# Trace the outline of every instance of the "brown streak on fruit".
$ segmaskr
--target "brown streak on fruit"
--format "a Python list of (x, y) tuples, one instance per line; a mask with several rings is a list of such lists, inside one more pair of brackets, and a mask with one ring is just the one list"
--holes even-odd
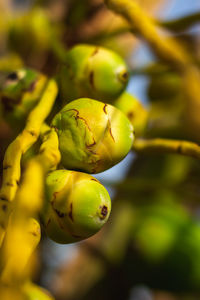
[(114, 142), (115, 142), (114, 135), (113, 137), (112, 131), (110, 126), (109, 131), (109, 132)]
[(56, 213), (60, 218), (64, 218), (66, 214), (62, 212), (61, 212), (58, 210), (54, 208), (54, 209)]
[(95, 56), (99, 51), (99, 50), (98, 46), (97, 49), (96, 47), (94, 51), (91, 55), (91, 57)]
[(73, 205), (74, 204), (70, 203), (70, 211), (68, 215), (72, 222), (74, 222), (73, 215)]
[(91, 71), (89, 74), (89, 81), (92, 88), (95, 89), (94, 82), (94, 71)]
[(75, 119), (77, 119), (75, 120), (79, 119), (83, 120), (87, 127), (90, 132), (91, 130), (87, 122), (84, 118), (79, 116), (79, 111), (76, 109), (70, 109), (65, 112), (71, 111), (75, 111), (76, 113)]
[(107, 114), (108, 114), (106, 108), (107, 108), (107, 104), (105, 104), (103, 108), (104, 113)]

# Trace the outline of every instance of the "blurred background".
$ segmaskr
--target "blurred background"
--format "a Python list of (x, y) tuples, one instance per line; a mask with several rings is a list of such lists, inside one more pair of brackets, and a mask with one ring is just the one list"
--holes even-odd
[[(123, 161), (111, 169), (95, 176), (106, 186), (111, 196), (113, 205), (110, 221), (99, 233), (84, 242), (67, 245), (59, 245), (43, 236), (35, 262), (35, 282), (50, 290), (57, 300), (109, 300), (113, 299), (120, 300), (195, 300), (200, 298), (200, 166), (198, 160), (174, 154), (138, 154), (131, 152)], [(0, 72), (9, 72), (24, 65), (39, 70), (50, 76), (55, 76), (65, 51), (78, 43), (87, 43), (108, 47), (123, 56), (129, 67), (131, 76), (127, 89), (143, 106), (144, 110), (148, 112), (148, 121), (145, 116), (145, 126), (140, 124), (141, 116), (135, 119), (136, 135), (151, 138), (156, 137), (187, 140), (199, 143), (199, 128), (191, 122), (192, 115), (187, 116), (186, 95), (180, 73), (172, 66), (161, 60), (141, 37), (137, 33), (131, 32), (125, 21), (120, 17), (109, 11), (102, 0), (0, 0)], [(196, 67), (200, 66), (200, 0), (137, 0), (143, 10), (156, 20), (162, 30), (162, 35), (166, 38), (174, 37), (191, 56)], [(6, 148), (15, 134), (1, 115), (0, 132), (1, 144), (0, 155), (2, 160)], [(197, 116), (200, 112), (196, 111)]]

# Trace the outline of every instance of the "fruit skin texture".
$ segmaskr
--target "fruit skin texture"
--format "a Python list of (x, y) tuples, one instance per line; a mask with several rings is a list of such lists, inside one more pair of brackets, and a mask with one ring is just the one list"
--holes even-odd
[(89, 237), (99, 231), (108, 219), (111, 208), (111, 201), (108, 192), (100, 182), (91, 176), (91, 175), (79, 172), (64, 170), (57, 170), (52, 172), (47, 176), (46, 183), (46, 204), (43, 211), (42, 217), (45, 230), (47, 235), (53, 240), (58, 243), (65, 244), (79, 241)]
[(92, 173), (99, 173), (115, 165), (125, 157), (131, 148), (134, 138), (133, 131), (133, 127), (128, 119), (121, 111), (110, 105), (94, 100), (86, 98), (82, 98), (71, 102), (64, 107), (54, 118), (51, 125), (56, 128), (59, 140), (59, 149), (61, 153), (61, 162), (65, 168)]
[(83, 97), (87, 97), (108, 102), (117, 98), (123, 91), (126, 87), (129, 77), (127, 67), (123, 59), (116, 53), (108, 49), (97, 46), (86, 45), (77, 45), (67, 52), (65, 62), (60, 68), (58, 76), (59, 89), (61, 93), (64, 103)]

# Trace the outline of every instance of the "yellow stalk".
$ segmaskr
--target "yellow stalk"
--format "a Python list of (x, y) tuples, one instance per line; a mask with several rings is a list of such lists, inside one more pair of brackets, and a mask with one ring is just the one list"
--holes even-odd
[(51, 110), (58, 92), (56, 83), (53, 79), (49, 81), (40, 101), (36, 107), (32, 110), (27, 119), (26, 125), (22, 133), (18, 135), (16, 139), (10, 144), (6, 151), (3, 163), (3, 179), (2, 186), (0, 192), (0, 244), (1, 244), (7, 224), (8, 217), (12, 208), (11, 203), (15, 197), (16, 192), (19, 184), (21, 174), (21, 170), (20, 166), (21, 160), (22, 155), (36, 142), (40, 133), (41, 127), (44, 121), (50, 112)]
[(133, 147), (134, 151), (135, 151), (139, 153), (147, 153), (145, 154), (154, 153), (160, 153), (158, 154), (165, 153), (170, 153), (179, 154), (195, 158), (200, 159), (200, 146), (192, 142), (177, 140), (163, 139), (159, 138), (151, 139), (141, 139), (139, 138), (135, 140)]

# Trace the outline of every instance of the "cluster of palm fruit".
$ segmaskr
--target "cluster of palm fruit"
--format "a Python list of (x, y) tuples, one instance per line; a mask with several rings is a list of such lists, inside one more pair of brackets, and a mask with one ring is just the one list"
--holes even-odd
[[(66, 243), (77, 241), (89, 237), (98, 231), (107, 220), (110, 214), (111, 204), (109, 194), (100, 182), (87, 173), (99, 173), (113, 166), (123, 159), (131, 149), (134, 137), (133, 126), (127, 117), (132, 118), (131, 111), (141, 109), (146, 120), (146, 112), (139, 102), (130, 95), (124, 91), (127, 85), (129, 76), (126, 64), (120, 56), (112, 51), (104, 48), (88, 45), (77, 45), (67, 52), (65, 61), (61, 66), (57, 75), (57, 80), (60, 94), (53, 109), (56, 114), (49, 125), (56, 130), (59, 141), (59, 149), (61, 156), (61, 165), (63, 169), (51, 172), (46, 178), (46, 199), (42, 213), (42, 221), (47, 235), (57, 242)], [(21, 68), (2, 77), (1, 84), (1, 105), (2, 113), (7, 122), (16, 127), (16, 131), (23, 128), (26, 118), (31, 111), (39, 102), (47, 86), (48, 78), (44, 75), (32, 69)], [(140, 123), (145, 124), (140, 118), (136, 124), (136, 134), (142, 130)], [(107, 103), (116, 101), (116, 107)], [(60, 106), (64, 106), (59, 112)]]

